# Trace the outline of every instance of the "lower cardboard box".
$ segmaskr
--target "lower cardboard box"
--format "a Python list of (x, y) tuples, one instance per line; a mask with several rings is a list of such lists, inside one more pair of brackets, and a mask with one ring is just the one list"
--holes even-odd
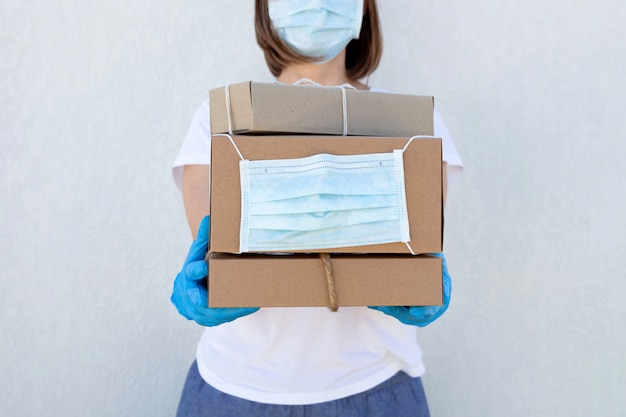
[[(209, 275), (208, 287), (210, 307), (318, 307), (329, 306), (329, 296), (325, 270), (319, 254), (296, 254), (282, 255), (248, 254), (239, 255), (219, 253), (211, 253), (209, 257)], [(332, 254), (330, 258), (338, 306), (375, 306), (392, 305), (405, 306), (442, 304), (442, 262), (439, 257), (424, 255)]]

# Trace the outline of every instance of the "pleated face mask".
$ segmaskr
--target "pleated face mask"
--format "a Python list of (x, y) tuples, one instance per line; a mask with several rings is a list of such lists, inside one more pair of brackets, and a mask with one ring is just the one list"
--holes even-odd
[(333, 248), (410, 241), (406, 200), (402, 151), (395, 152), (342, 156), (323, 154), (297, 159), (268, 160), (254, 161), (240, 160), (242, 207), (240, 237), (240, 252), (259, 251), (285, 251)]
[(359, 38), (363, 15), (363, 0), (269, 0), (268, 11), (273, 26), (279, 35), (289, 46), (302, 55), (319, 59), (322, 63), (330, 60), (339, 54), (348, 44), (351, 40)]

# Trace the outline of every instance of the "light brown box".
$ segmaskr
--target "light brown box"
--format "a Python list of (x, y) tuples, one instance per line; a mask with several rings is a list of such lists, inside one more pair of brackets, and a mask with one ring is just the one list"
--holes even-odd
[[(342, 92), (339, 88), (289, 85), (277, 83), (260, 83), (248, 81), (229, 85), (230, 109), (233, 133), (290, 133), (332, 135), (341, 135), (343, 131), (343, 105)], [(396, 137), (434, 134), (433, 119), (434, 100), (432, 96), (420, 96), (346, 89), (347, 119), (348, 135), (367, 136), (389, 136)], [(229, 133), (225, 87), (210, 90), (210, 116), (212, 133)]]
[[(319, 255), (264, 255), (252, 254), (236, 255), (211, 253), (209, 260), (209, 307), (258, 307), (329, 306), (326, 277)], [(426, 305), (442, 305), (442, 261), (439, 257), (423, 255), (332, 255), (331, 259), (337, 298), (339, 306)]]
[[(395, 149), (403, 149), (409, 142), (408, 138), (350, 137), (324, 136), (232, 136), (234, 146), (229, 137), (216, 135), (212, 139), (211, 176), (211, 213), (212, 223), (210, 241), (210, 252), (223, 253), (240, 253), (239, 244), (241, 213), (241, 196), (238, 149), (245, 159), (256, 160), (300, 158), (323, 153), (345, 155), (391, 152)], [(404, 152), (405, 183), (410, 232), (410, 245), (414, 253), (433, 253), (442, 251), (443, 233), (441, 139), (419, 138), (411, 141)], [(306, 252), (353, 253), (394, 253), (407, 254), (412, 253), (403, 242), (352, 247), (310, 250)]]

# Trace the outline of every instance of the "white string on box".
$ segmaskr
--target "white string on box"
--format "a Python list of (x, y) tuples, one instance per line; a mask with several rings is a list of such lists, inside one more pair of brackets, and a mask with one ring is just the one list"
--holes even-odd
[(346, 89), (356, 90), (357, 88), (347, 83), (337, 86), (324, 86), (318, 83), (306, 78), (302, 78), (291, 85), (298, 85), (307, 86), (307, 85), (324, 88), (340, 89), (342, 96), (342, 136), (348, 136), (348, 121), (347, 100), (347, 96)]
[(342, 97), (342, 109), (343, 129), (342, 136), (347, 136), (348, 131), (347, 108), (347, 102), (346, 89), (344, 85), (338, 87), (341, 89)]
[[(402, 149), (402, 153), (404, 153), (408, 147), (409, 147), (413, 140), (423, 138), (434, 138), (434, 136), (426, 135), (415, 135), (417, 136), (410, 137), (406, 144), (405, 145)], [(410, 242), (402, 242), (405, 244), (411, 255), (417, 255), (412, 248), (409, 243)]]
[[(225, 86), (225, 97), (227, 116), (228, 127), (228, 131), (230, 135), (233, 135), (232, 122), (231, 106), (230, 91), (230, 84), (229, 84)], [(232, 143), (232, 139), (231, 137), (231, 141)]]

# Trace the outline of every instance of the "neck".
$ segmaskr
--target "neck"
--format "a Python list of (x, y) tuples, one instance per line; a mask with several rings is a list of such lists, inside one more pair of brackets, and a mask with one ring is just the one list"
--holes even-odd
[(360, 89), (366, 88), (363, 84), (349, 79), (346, 73), (345, 66), (345, 49), (338, 56), (327, 62), (322, 64), (304, 63), (293, 63), (285, 67), (278, 78), (278, 81), (288, 84), (292, 84), (303, 78), (309, 79), (324, 86), (334, 86), (346, 83), (350, 84)]

